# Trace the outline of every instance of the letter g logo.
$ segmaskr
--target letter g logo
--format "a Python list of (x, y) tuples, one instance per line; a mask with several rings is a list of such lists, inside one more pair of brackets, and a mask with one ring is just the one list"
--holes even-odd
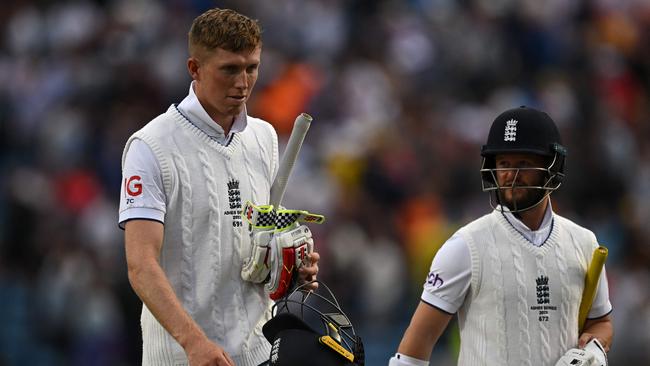
[(126, 192), (131, 196), (137, 196), (141, 194), (142, 190), (141, 177), (136, 175), (137, 176), (132, 176), (126, 180), (125, 184)]

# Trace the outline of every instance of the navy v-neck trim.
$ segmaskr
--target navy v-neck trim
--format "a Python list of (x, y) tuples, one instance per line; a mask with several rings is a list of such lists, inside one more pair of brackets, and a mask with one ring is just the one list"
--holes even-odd
[(536, 247), (540, 247), (544, 246), (551, 236), (552, 233), (554, 228), (554, 221), (555, 221), (553, 216), (551, 216), (551, 220), (550, 227), (551, 225), (549, 232), (544, 240), (539, 246), (534, 243), (515, 226), (508, 218), (503, 211), (501, 214), (511, 227), (525, 240), (532, 245)]
[(175, 116), (175, 120), (185, 127), (200, 140), (204, 142), (229, 159), (231, 158), (241, 139), (240, 134), (238, 133), (233, 133), (225, 146), (220, 143), (214, 138), (202, 130), (188, 119), (177, 107), (174, 103), (169, 109)]
[(217, 137), (213, 136), (212, 136), (206, 132), (189, 119), (189, 117), (184, 114), (178, 107), (178, 103), (172, 105), (174, 106), (174, 107), (179, 114), (188, 122), (210, 139), (215, 142), (221, 146), (226, 147), (230, 146), (229, 145), (232, 141), (236, 132), (229, 135), (225, 143), (226, 144), (222, 144)]
[(551, 225), (551, 229), (548, 236), (540, 246), (536, 246), (515, 227), (502, 212), (497, 212), (498, 221), (513, 235), (513, 240), (517, 242), (527, 250), (537, 255), (545, 255), (549, 250), (550, 252), (552, 246), (557, 244), (558, 235), (554, 217), (552, 217)]

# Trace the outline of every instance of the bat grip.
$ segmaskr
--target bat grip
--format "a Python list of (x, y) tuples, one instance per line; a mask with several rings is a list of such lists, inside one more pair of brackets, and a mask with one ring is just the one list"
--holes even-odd
[(596, 292), (599, 280), (608, 252), (607, 248), (603, 246), (600, 246), (594, 250), (591, 262), (587, 270), (585, 278), (585, 282), (582, 299), (580, 304), (579, 311), (578, 326), (579, 332), (582, 332), (590, 309), (591, 309)]
[(292, 171), (303, 142), (311, 123), (312, 117), (305, 113), (301, 113), (296, 119), (288, 142), (281, 160), (277, 175), (270, 190), (270, 204), (277, 208), (280, 204), (284, 195), (286, 189), (287, 183)]

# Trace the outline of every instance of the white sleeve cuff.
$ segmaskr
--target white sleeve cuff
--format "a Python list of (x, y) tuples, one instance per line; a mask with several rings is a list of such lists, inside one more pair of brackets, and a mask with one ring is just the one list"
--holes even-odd
[(611, 313), (613, 309), (611, 302), (607, 301), (607, 303), (603, 306), (592, 306), (588, 314), (587, 319), (596, 319), (601, 318)]
[(164, 224), (164, 219), (165, 213), (161, 211), (156, 209), (139, 207), (140, 208), (130, 208), (120, 212), (119, 217), (119, 228), (124, 229), (125, 222), (132, 219), (142, 219), (158, 221)]
[(450, 314), (455, 314), (459, 308), (453, 304), (442, 299), (432, 294), (425, 289), (422, 293), (421, 298), (422, 301), (443, 311)]

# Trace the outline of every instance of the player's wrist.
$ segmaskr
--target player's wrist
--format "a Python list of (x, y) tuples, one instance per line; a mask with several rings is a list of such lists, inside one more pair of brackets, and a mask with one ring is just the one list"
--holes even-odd
[(179, 334), (178, 336), (174, 337), (181, 346), (181, 347), (187, 351), (207, 341), (210, 341), (205, 333), (201, 329), (195, 326), (190, 325), (188, 330)]
[(389, 366), (429, 366), (429, 361), (423, 360), (409, 356), (403, 354), (398, 352), (389, 360)]

